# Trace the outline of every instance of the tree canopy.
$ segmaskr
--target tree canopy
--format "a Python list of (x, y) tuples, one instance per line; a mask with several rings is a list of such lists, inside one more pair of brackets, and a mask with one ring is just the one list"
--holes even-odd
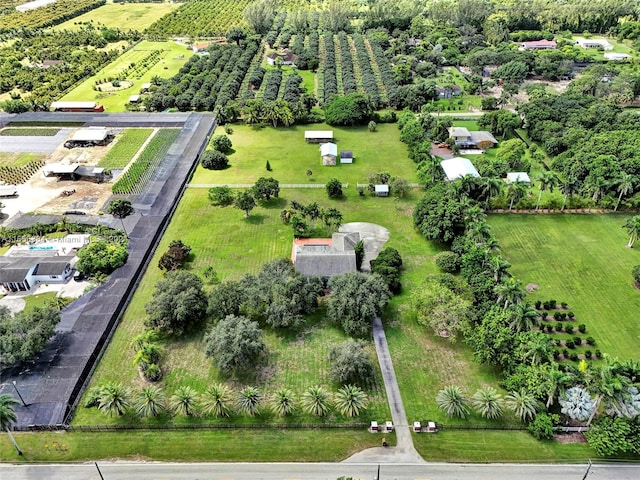
[(257, 322), (254, 322), (243, 316), (228, 315), (214, 326), (205, 336), (206, 350), (206, 355), (213, 358), (214, 364), (224, 372), (227, 373), (248, 368), (256, 364), (257, 360), (266, 349), (265, 343), (262, 339), (262, 332)]
[(44, 350), (48, 341), (54, 334), (56, 325), (60, 322), (60, 314), (57, 309), (45, 307), (36, 307), (31, 311), (12, 314), (5, 306), (0, 306), (0, 365), (5, 366), (12, 365), (25, 360), (29, 360)]

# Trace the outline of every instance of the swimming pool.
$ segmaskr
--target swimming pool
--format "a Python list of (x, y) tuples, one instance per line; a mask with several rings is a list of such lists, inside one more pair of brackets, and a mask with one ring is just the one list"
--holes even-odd
[(50, 245), (32, 245), (34, 246), (29, 246), (29, 250), (53, 250), (54, 248), (54, 246)]

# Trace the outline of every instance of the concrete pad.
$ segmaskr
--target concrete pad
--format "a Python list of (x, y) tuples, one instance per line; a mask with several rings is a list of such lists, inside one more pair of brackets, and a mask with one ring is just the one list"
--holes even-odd
[(6, 296), (0, 299), (0, 306), (7, 307), (13, 314), (18, 313), (24, 310), (26, 303), (24, 299), (20, 297), (10, 296)]
[(4, 136), (0, 137), (0, 152), (23, 153), (53, 153), (57, 148), (74, 129), (68, 128), (62, 128), (55, 136)]
[(385, 228), (379, 225), (367, 222), (352, 222), (343, 225), (339, 228), (339, 232), (346, 233), (358, 232), (364, 244), (365, 253), (361, 268), (365, 272), (371, 272), (370, 261), (376, 258), (390, 237), (390, 232)]

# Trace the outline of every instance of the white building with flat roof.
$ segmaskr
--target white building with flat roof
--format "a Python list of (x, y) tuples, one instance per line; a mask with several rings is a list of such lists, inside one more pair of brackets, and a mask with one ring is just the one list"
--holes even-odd
[(447, 180), (452, 181), (456, 179), (464, 177), (468, 175), (479, 178), (480, 176), (475, 167), (470, 160), (462, 157), (455, 157), (450, 159), (444, 160), (441, 162), (441, 166), (444, 171)]

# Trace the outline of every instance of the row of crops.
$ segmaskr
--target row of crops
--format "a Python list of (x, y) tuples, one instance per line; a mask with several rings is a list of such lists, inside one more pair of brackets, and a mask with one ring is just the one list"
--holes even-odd
[(0, 183), (12, 185), (18, 185), (26, 182), (45, 164), (44, 159), (30, 160), (27, 164), (21, 166), (5, 165), (0, 165)]
[(159, 164), (179, 134), (180, 129), (162, 129), (157, 132), (140, 155), (119, 178), (113, 185), (112, 190), (113, 194), (137, 194), (141, 193), (151, 177), (155, 169)]
[(241, 47), (234, 45), (215, 45), (210, 48), (207, 56), (193, 56), (181, 69), (177, 75), (157, 88), (149, 99), (148, 104), (152, 110), (160, 111), (169, 108), (176, 108), (181, 111), (196, 110), (211, 111), (225, 106), (231, 101), (237, 98), (248, 71), (261, 47), (257, 41), (250, 41)]
[(52, 4), (23, 12), (16, 11), (16, 10), (0, 15), (0, 33), (10, 32), (24, 28), (40, 28), (54, 26), (94, 9), (105, 4), (107, 0), (58, 0)]
[(192, 0), (183, 4), (176, 10), (158, 20), (145, 31), (150, 37), (165, 38), (178, 35), (180, 36), (209, 37), (222, 36), (233, 27), (247, 28), (242, 13), (251, 0), (218, 0), (214, 2), (203, 0)]
[(101, 160), (98, 165), (108, 170), (123, 168), (128, 164), (151, 134), (153, 132), (153, 128), (132, 128), (125, 131), (117, 140), (115, 144)]

